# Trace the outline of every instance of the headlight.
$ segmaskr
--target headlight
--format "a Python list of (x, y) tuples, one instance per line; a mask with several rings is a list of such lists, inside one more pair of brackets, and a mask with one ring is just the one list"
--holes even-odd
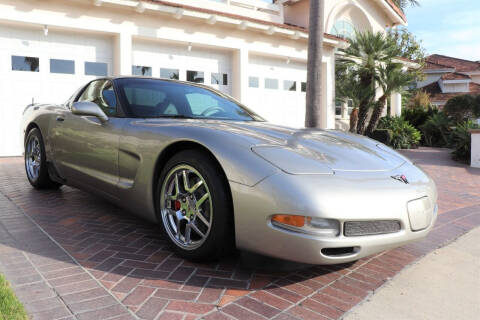
[(327, 237), (335, 237), (339, 235), (340, 230), (339, 221), (331, 219), (326, 219), (314, 217), (309, 217), (294, 215), (279, 215), (273, 215), (271, 219), (272, 225), (281, 228), (296, 232), (318, 236)]

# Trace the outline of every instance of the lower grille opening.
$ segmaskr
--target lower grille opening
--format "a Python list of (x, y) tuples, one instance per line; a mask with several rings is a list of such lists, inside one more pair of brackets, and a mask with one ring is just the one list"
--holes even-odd
[(347, 237), (362, 236), (375, 235), (395, 233), (401, 231), (401, 225), (399, 221), (393, 220), (380, 220), (376, 221), (348, 221), (344, 223), (344, 235)]
[(358, 248), (354, 247), (342, 247), (338, 248), (324, 248), (320, 251), (326, 256), (344, 256), (353, 254), (357, 252), (358, 250)]

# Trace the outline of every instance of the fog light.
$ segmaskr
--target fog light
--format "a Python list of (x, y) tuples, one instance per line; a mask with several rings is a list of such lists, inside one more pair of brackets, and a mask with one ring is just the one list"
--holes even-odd
[(326, 237), (335, 237), (339, 235), (340, 229), (340, 223), (336, 220), (330, 219), (326, 219), (314, 217), (308, 217), (293, 215), (274, 215), (271, 219), (272, 225), (281, 228), (296, 232)]

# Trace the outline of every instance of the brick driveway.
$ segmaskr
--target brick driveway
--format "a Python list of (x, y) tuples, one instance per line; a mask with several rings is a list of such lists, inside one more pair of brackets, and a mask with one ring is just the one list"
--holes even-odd
[(243, 254), (211, 264), (197, 264), (186, 261), (172, 254), (156, 227), (96, 197), (76, 189), (63, 187), (58, 191), (36, 191), (30, 187), (25, 177), (22, 158), (0, 158), (0, 204), (0, 269), (8, 277), (34, 319), (136, 319), (279, 319), (337, 319), (406, 266), (425, 254), (480, 225), (480, 171), (452, 162), (446, 149), (425, 149), (404, 152), (436, 179), (439, 192), (440, 216), (433, 232), (424, 240), (346, 265), (336, 266), (304, 266)]

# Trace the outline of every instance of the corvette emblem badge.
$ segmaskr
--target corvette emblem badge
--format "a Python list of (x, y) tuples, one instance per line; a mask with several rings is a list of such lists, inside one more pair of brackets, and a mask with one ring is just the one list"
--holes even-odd
[(397, 175), (395, 176), (390, 176), (394, 179), (398, 181), (402, 182), (406, 184), (409, 184), (409, 182), (405, 175)]

